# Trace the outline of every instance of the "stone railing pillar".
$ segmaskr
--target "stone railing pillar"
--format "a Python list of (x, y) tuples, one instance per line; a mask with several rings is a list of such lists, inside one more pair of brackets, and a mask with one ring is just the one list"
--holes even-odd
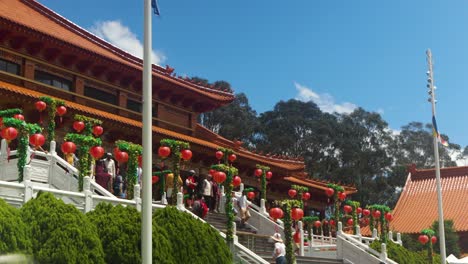
[(300, 237), (300, 243), (299, 252), (299, 256), (304, 256), (304, 236), (303, 223), (302, 221), (298, 221), (298, 230)]
[(372, 238), (377, 238), (377, 233), (378, 235), (377, 230), (375, 227), (372, 232)]
[(86, 213), (90, 212), (93, 208), (93, 201), (92, 196), (93, 194), (91, 190), (91, 180), (89, 176), (85, 176), (84, 178), (83, 187), (83, 192), (85, 195), (85, 206), (84, 208)]
[(25, 188), (24, 193), (24, 203), (28, 202), (29, 200), (33, 198), (33, 186), (31, 182), (31, 166), (29, 165), (25, 165), (24, 169), (23, 182)]
[(265, 200), (262, 198), (260, 201), (260, 213), (264, 214), (265, 215), (269, 215), (267, 211), (266, 212)]
[(380, 259), (383, 263), (387, 263), (386, 262), (388, 256), (387, 255), (386, 245), (387, 244), (383, 243), (382, 242), (381, 247)]
[(397, 243), (402, 246), (401, 234), (398, 232), (397, 235)]
[(50, 151), (49, 151), (51, 155), (55, 155), (57, 154), (56, 149), (56, 141), (51, 141), (50, 144)]
[(141, 190), (140, 186), (139, 184), (135, 184), (134, 187), (134, 200), (136, 203), (136, 208), (138, 212), (141, 212), (142, 207)]
[(237, 233), (237, 229), (236, 222), (233, 222), (233, 237), (234, 243), (238, 243), (238, 236), (236, 235)]
[(360, 227), (358, 224), (358, 227), (357, 225), (355, 229), (356, 233), (356, 234), (358, 237), (359, 242), (363, 243), (362, 242), (362, 236)]
[(342, 222), (340, 221), (339, 220), (337, 227), (337, 235), (339, 235), (343, 234), (342, 226)]
[(393, 237), (393, 232), (391, 231), (388, 232), (388, 237), (390, 241), (394, 242)]
[(221, 193), (220, 199), (218, 207), (219, 208), (219, 212), (225, 214), (226, 195), (225, 192), (223, 184), (220, 189)]
[(168, 204), (166, 196), (166, 192), (164, 192), (161, 199), (161, 203), (164, 205), (167, 205)]
[(177, 201), (176, 205), (177, 209), (178, 209), (182, 211), (185, 209), (183, 201), (183, 193), (179, 192), (177, 194)]

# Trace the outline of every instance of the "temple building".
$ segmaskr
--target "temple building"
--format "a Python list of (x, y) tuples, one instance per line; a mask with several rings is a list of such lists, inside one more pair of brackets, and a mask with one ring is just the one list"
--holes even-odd
[[(0, 109), (22, 108), (27, 122), (38, 122), (40, 114), (33, 106), (40, 96), (48, 96), (64, 100), (69, 110), (56, 130), (59, 145), (65, 133), (72, 132), (73, 114), (80, 114), (103, 120), (104, 131), (103, 138), (105, 150), (111, 150), (115, 141), (121, 139), (141, 144), (142, 80), (142, 60), (110, 44), (68, 20), (34, 0), (0, 1)], [(217, 162), (214, 153), (220, 147), (233, 149), (238, 157), (235, 164), (245, 185), (260, 188), (260, 180), (252, 174), (257, 163), (271, 168), (273, 176), (268, 185), (268, 199), (285, 198), (292, 183), (309, 187), (313, 199), (308, 206), (322, 212), (328, 204), (325, 195), (326, 182), (307, 179), (304, 161), (298, 158), (255, 153), (243, 147), (241, 142), (226, 139), (201, 126), (197, 121), (198, 115), (228, 104), (234, 100), (234, 92), (193, 82), (190, 78), (178, 76), (172, 67), (153, 65), (152, 70), (153, 114), (153, 152), (157, 153), (160, 139), (169, 138), (189, 142), (193, 153), (192, 161), (184, 166), (186, 170), (194, 168), (200, 173), (207, 173), (210, 165)], [(344, 186), (347, 194), (353, 194), (357, 190), (350, 186)]]
[[(436, 178), (434, 169), (417, 169), (413, 163), (408, 169), (409, 173), (404, 187), (393, 213), (395, 219), (391, 223), (391, 229), (402, 233), (415, 234), (419, 234), (423, 229), (430, 228), (434, 222), (438, 220), (438, 204), (436, 188)], [(454, 228), (460, 237), (459, 244), (463, 252), (468, 253), (468, 167), (457, 167), (441, 168), (440, 172), (443, 202), (443, 209), (444, 219), (449, 220), (453, 220)]]

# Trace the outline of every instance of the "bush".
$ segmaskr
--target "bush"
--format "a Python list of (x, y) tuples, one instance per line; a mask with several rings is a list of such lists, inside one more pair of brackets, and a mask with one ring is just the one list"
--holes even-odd
[[(428, 264), (427, 257), (427, 251), (414, 252), (407, 249), (391, 241), (386, 242), (388, 258), (400, 264)], [(369, 246), (372, 248), (380, 252), (381, 250), (381, 241), (376, 240)], [(440, 257), (435, 256), (433, 264), (440, 263)]]
[(63, 201), (56, 199), (51, 193), (39, 193), (37, 198), (31, 200), (24, 205), (21, 209), (21, 215), (24, 223), (31, 228), (31, 232), (32, 248), (35, 259), (40, 263), (104, 263), (104, 253), (96, 229), (83, 214), (72, 205), (66, 205)]
[[(447, 255), (453, 254), (454, 255), (459, 258), (460, 258), (461, 254), (461, 252), (459, 244), (459, 237), (454, 228), (454, 225), (453, 220), (444, 220), (444, 227), (445, 239), (446, 249)], [(438, 253), (440, 253), (440, 248), (439, 239), (440, 241), (438, 221), (435, 221), (432, 226), (432, 228), (435, 232), (438, 239), (435, 245), (434, 246), (434, 251)]]
[[(166, 231), (169, 236), (169, 240), (172, 246), (172, 254), (177, 263), (190, 263), (194, 264), (201, 263), (232, 263), (232, 255), (224, 239), (219, 235), (218, 231), (214, 229), (208, 224), (204, 223), (188, 214), (180, 211), (173, 207), (167, 207), (164, 209), (156, 211), (153, 217), (153, 228), (156, 227)], [(164, 252), (158, 252), (158, 254), (167, 254)]]
[(23, 222), (20, 215), (19, 210), (7, 204), (7, 203), (0, 199), (0, 254), (13, 253), (24, 253), (28, 254), (32, 253), (32, 245), (30, 239), (30, 234), (29, 229)]

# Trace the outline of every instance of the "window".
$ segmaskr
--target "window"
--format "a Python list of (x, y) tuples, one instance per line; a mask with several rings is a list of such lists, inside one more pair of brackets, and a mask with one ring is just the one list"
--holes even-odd
[(0, 70), (3, 71), (17, 75), (19, 75), (20, 71), (20, 67), (19, 64), (14, 63), (6, 60), (0, 59)]
[(86, 86), (85, 85), (84, 91), (84, 95), (88, 97), (102, 101), (110, 104), (117, 105), (117, 96), (114, 94), (109, 93), (101, 90)]
[(142, 110), (142, 103), (138, 102), (133, 100), (127, 99), (127, 107), (128, 109), (136, 112), (140, 112), (141, 114)]
[(35, 80), (45, 84), (49, 85), (65, 90), (70, 91), (72, 86), (72, 82), (71, 81), (55, 75), (40, 71), (35, 71)]

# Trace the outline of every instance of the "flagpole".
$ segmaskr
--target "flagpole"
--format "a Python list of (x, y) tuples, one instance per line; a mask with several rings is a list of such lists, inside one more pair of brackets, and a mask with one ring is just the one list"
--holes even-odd
[[(433, 142), (435, 162), (436, 178), (436, 184), (438, 204), (438, 210), (439, 232), (439, 239), (440, 249), (441, 263), (446, 263), (446, 255), (445, 238), (444, 225), (443, 206), (441, 185), (440, 174), (439, 156), (438, 145), (438, 133), (433, 133)], [(428, 83), (429, 93), (431, 96), (430, 100), (432, 107), (432, 115), (434, 120), (436, 114), (435, 105), (435, 91), (433, 75), (432, 54), (430, 48), (426, 52), (429, 71), (427, 72), (428, 76)], [(433, 122), (433, 131), (439, 132), (434, 125), (437, 123)]]
[(141, 250), (143, 264), (152, 264), (152, 186), (151, 182), (152, 162), (152, 77), (151, 54), (152, 47), (151, 12), (152, 11), (151, 0), (144, 0), (144, 41), (143, 64), (143, 74), (142, 78), (143, 82), (143, 114), (142, 118), (143, 128), (143, 138), (142, 142), (143, 148), (142, 188), (143, 186), (142, 213), (142, 221), (141, 238), (142, 252)]

